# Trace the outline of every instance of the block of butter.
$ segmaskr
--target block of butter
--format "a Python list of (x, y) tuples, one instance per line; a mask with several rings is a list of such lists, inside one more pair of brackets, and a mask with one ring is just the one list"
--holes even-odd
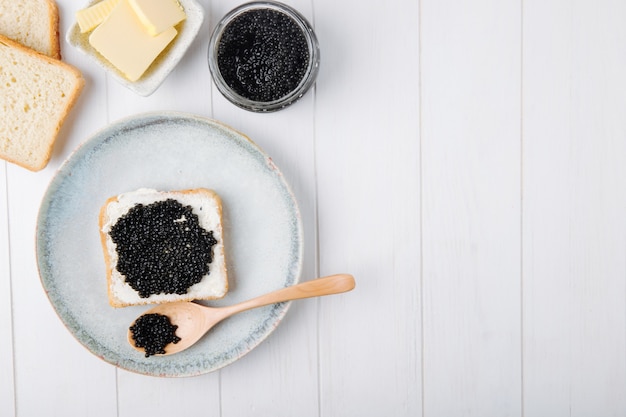
[(176, 0), (129, 0), (129, 2), (142, 23), (151, 35), (155, 36), (170, 28), (168, 27), (174, 26), (184, 20), (186, 16), (183, 10)]
[(121, 0), (104, 0), (85, 9), (80, 10), (76, 12), (76, 19), (82, 33), (90, 31), (104, 21), (119, 2)]
[(156, 36), (152, 35), (146, 31), (128, 0), (120, 0), (119, 4), (113, 9), (109, 15), (89, 36), (89, 41), (92, 46), (131, 81), (135, 81), (140, 78), (156, 58), (176, 36), (177, 31), (174, 27), (170, 27)]

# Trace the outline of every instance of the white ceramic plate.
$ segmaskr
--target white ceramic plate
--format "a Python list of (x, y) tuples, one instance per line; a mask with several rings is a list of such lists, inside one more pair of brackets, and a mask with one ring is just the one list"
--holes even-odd
[(232, 304), (299, 282), (302, 263), (302, 225), (296, 201), (281, 173), (268, 156), (245, 136), (211, 120), (181, 113), (159, 113), (142, 115), (115, 123), (96, 134), (70, 156), (53, 179), (43, 199), (38, 218), (37, 239), (37, 256), (42, 284), (60, 318), (75, 337), (92, 352), (106, 361), (130, 371), (157, 376), (188, 376), (211, 372), (233, 362), (253, 349), (271, 333), (286, 313), (289, 303), (283, 303), (251, 310), (232, 317), (221, 323), (192, 348), (174, 355), (145, 357), (130, 347), (126, 339), (127, 329), (134, 319), (150, 306), (114, 308), (108, 304), (104, 261), (98, 229), (98, 212), (108, 197), (143, 187), (168, 190), (202, 187), (214, 189), (223, 199), (224, 238), (230, 287), (225, 299), (205, 303), (216, 306)]
[[(204, 20), (204, 9), (194, 0), (178, 0), (186, 14), (186, 19), (177, 26), (178, 34), (163, 52), (157, 58), (140, 79), (134, 82), (129, 81), (124, 75), (93, 48), (89, 42), (89, 36), (92, 32), (82, 33), (76, 22), (70, 27), (66, 35), (67, 42), (87, 55), (105, 70), (118, 82), (141, 96), (148, 96), (156, 90), (180, 61), (197, 35)], [(88, 7), (102, 0), (92, 0), (83, 7)]]

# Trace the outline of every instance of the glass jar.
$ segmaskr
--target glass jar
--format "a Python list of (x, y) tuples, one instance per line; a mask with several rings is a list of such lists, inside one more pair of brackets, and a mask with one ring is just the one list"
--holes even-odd
[(284, 4), (272, 1), (254, 1), (237, 7), (224, 16), (213, 31), (208, 50), (208, 61), (211, 74), (216, 85), (221, 94), (234, 104), (246, 110), (257, 112), (268, 112), (282, 109), (294, 103), (306, 93), (315, 81), (318, 72), (320, 56), (317, 38), (310, 24), (299, 12)]

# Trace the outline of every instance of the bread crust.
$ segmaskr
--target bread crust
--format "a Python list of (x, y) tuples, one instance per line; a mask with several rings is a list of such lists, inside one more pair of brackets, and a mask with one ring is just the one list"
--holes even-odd
[[(131, 303), (120, 300), (113, 292), (113, 271), (115, 267), (112, 263), (111, 253), (109, 252), (107, 242), (110, 238), (107, 232), (104, 231), (104, 226), (109, 221), (106, 210), (111, 203), (119, 201), (118, 196), (109, 197), (100, 210), (98, 218), (101, 245), (103, 250), (106, 270), (107, 295), (109, 303), (112, 307), (118, 308), (137, 305), (142, 305), (153, 304), (157, 302), (150, 299), (142, 299), (136, 302)], [(209, 198), (214, 200), (217, 205), (217, 210), (220, 220), (218, 225), (219, 229), (219, 235), (223, 237), (223, 228), (221, 219), (223, 218), (222, 201), (220, 197), (215, 191), (204, 188), (196, 188), (173, 191), (156, 191), (156, 194), (174, 193), (177, 194), (186, 194), (203, 193)], [(161, 302), (189, 301), (198, 300), (211, 300), (223, 298), (228, 292), (229, 288), (226, 264), (224, 261), (224, 266), (222, 272), (225, 278), (223, 295), (215, 296), (208, 296), (192, 298), (186, 294), (178, 295), (171, 300), (167, 301), (157, 301)], [(224, 246), (222, 241), (222, 244), (213, 249), (220, 252), (214, 252), (214, 259), (220, 257), (225, 259)]]
[(101, 245), (102, 245), (104, 256), (106, 271), (107, 293), (110, 304), (115, 307), (124, 307), (124, 305), (118, 302), (112, 291), (112, 264), (111, 255), (107, 248), (107, 243), (108, 235), (102, 230), (107, 220), (106, 215), (106, 209), (109, 204), (118, 200), (118, 196), (114, 196), (107, 199), (105, 203), (101, 208), (99, 214), (99, 225)]
[(50, 56), (59, 60), (63, 59), (62, 58), (60, 47), (59, 18), (59, 12), (57, 4), (54, 0), (46, 0), (48, 4), (48, 12), (50, 24), (50, 41), (51, 47)]
[[(0, 48), (8, 47), (35, 58), (45, 63), (61, 68), (74, 78), (75, 82), (74, 89), (67, 94), (68, 99), (63, 110), (56, 122), (52, 132), (41, 132), (50, 135), (45, 138), (50, 143), (43, 158), (39, 164), (29, 164), (25, 161), (17, 160), (7, 155), (0, 155), (1, 158), (35, 172), (41, 170), (46, 167), (50, 159), (54, 143), (65, 120), (74, 106), (85, 84), (82, 74), (78, 69), (64, 62), (33, 50), (5, 36), (0, 35)], [(46, 118), (46, 115), (41, 116)]]

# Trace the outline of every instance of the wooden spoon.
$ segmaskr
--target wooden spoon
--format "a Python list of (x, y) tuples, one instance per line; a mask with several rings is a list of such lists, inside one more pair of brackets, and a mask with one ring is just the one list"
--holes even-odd
[[(172, 324), (178, 326), (175, 333), (181, 340), (176, 343), (171, 343), (166, 346), (166, 355), (177, 353), (190, 347), (205, 335), (211, 328), (224, 319), (238, 313), (254, 308), (287, 301), (334, 294), (350, 291), (356, 286), (353, 276), (348, 274), (338, 274), (316, 279), (285, 288), (227, 307), (214, 308), (191, 302), (176, 302), (160, 304), (146, 311), (143, 315), (154, 313), (168, 316)], [(144, 347), (137, 347), (129, 328), (128, 335), (128, 340), (132, 347), (145, 353)]]

